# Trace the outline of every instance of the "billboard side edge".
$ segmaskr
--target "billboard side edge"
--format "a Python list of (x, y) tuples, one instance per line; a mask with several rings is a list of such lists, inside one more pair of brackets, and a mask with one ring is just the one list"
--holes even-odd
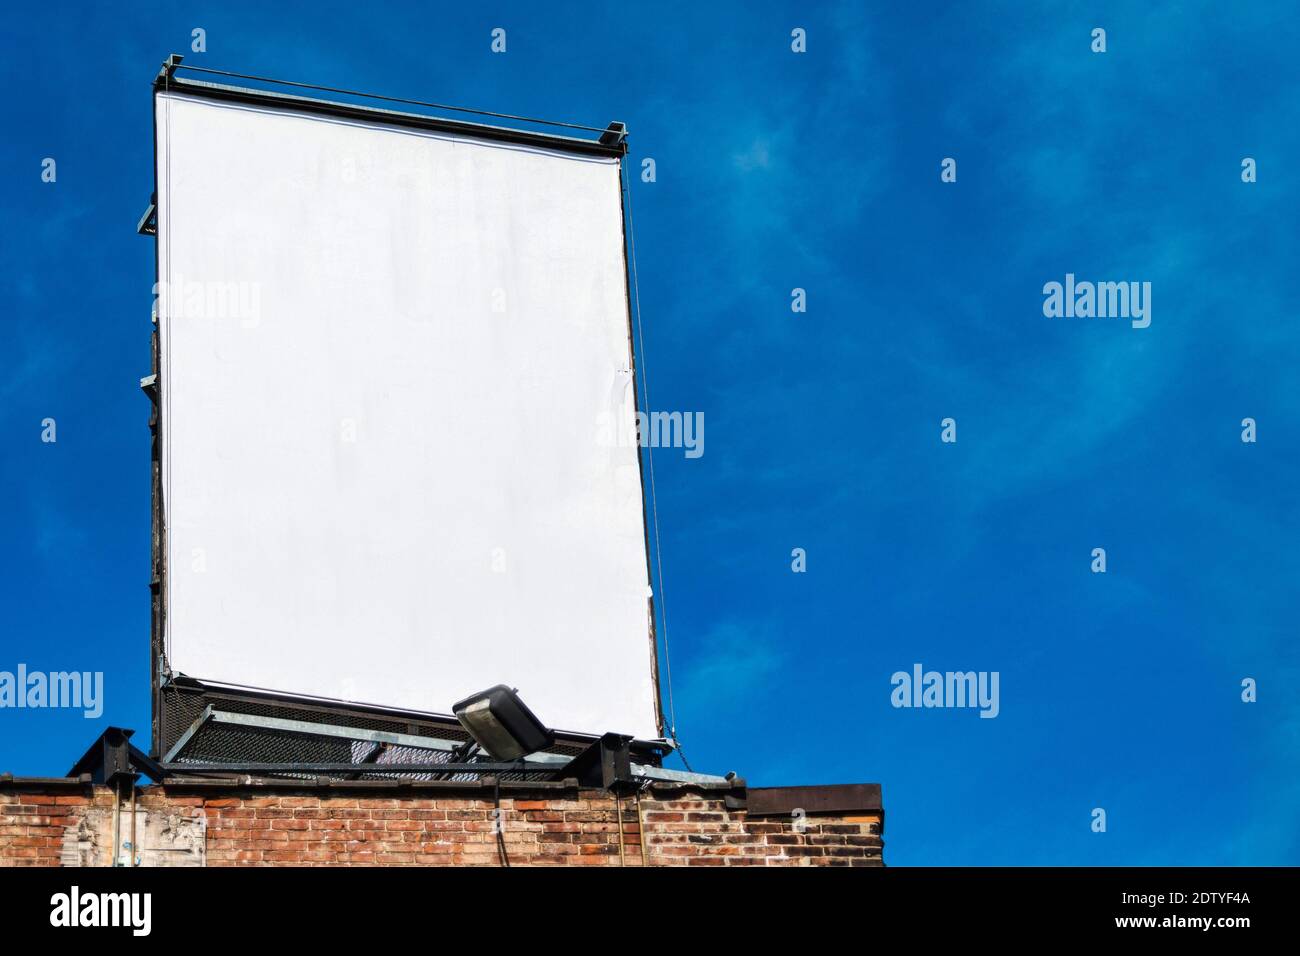
[[(628, 250), (632, 232), (629, 228), (627, 193), (630, 187), (626, 180), (625, 153), (619, 160), (620, 209), (623, 233), (623, 256), (629, 354), (631, 358), (634, 413), (642, 412), (637, 385), (642, 373), (638, 365), (632, 311), (632, 286)], [(660, 736), (666, 737), (659, 666), (655, 604), (653, 588), (647, 598), (647, 619), (655, 725)], [(647, 487), (645, 461), (641, 446), (638, 441), (637, 454), (642, 487), (641, 502), (646, 554), (647, 580), (662, 586), (653, 573), (650, 546), (651, 534), (645, 500)], [(636, 321), (642, 319), (638, 313)]]

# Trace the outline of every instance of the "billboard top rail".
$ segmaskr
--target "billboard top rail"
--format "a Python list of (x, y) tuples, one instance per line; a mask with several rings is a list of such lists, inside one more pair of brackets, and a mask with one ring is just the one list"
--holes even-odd
[[(221, 100), (293, 110), (360, 121), (452, 133), (585, 155), (621, 157), (627, 153), (627, 127), (621, 122), (611, 122), (604, 128), (377, 94), (200, 67), (182, 65), (182, 55), (173, 54), (167, 58), (153, 83), (155, 92), (183, 93)], [(250, 81), (284, 87), (507, 120), (514, 122), (599, 134), (594, 139), (369, 106), (265, 89), (257, 89), (175, 76), (178, 70)]]

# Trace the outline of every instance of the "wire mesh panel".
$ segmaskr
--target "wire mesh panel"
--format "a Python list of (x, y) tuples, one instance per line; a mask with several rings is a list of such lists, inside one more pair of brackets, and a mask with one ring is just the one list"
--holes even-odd
[[(346, 739), (296, 736), (274, 731), (266, 731), (208, 721), (190, 737), (172, 762), (184, 764), (231, 763), (249, 762), (266, 763), (303, 763), (350, 762), (352, 750)], [(311, 778), (316, 774), (304, 773), (285, 776)]]
[[(439, 770), (442, 765), (493, 761), (491, 757), (477, 750), (466, 731), (456, 722), (382, 714), (173, 684), (162, 693), (162, 754), (176, 767), (205, 765), (204, 773), (214, 773), (210, 765), (244, 766), (266, 764), (304, 764), (302, 772), (280, 768), (260, 775), (310, 779), (320, 776), (360, 780), (475, 780), (483, 773)], [(532, 759), (544, 760), (546, 755), (571, 758), (585, 751), (591, 741), (559, 738), (554, 745)], [(510, 772), (501, 767), (493, 775), (505, 780), (545, 779), (546, 774)], [(348, 769), (322, 771), (319, 765), (348, 765)], [(563, 769), (564, 761), (555, 760), (555, 770)], [(409, 769), (414, 765), (429, 767), (428, 771)]]

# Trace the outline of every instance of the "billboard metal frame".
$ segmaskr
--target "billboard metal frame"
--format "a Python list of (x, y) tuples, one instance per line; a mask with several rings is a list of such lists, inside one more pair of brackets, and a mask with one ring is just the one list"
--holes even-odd
[[(584, 138), (388, 109), (177, 77), (176, 70), (199, 69), (182, 65), (183, 56), (174, 53), (167, 58), (152, 82), (154, 189), (149, 206), (137, 226), (137, 233), (155, 238), (155, 291), (161, 281), (160, 240), (157, 229), (158, 137), (156, 101), (158, 93), (180, 93), (221, 102), (231, 102), (315, 115), (461, 135), (480, 139), (525, 145), (579, 155), (611, 157), (618, 161), (628, 344), (631, 368), (634, 413), (641, 412), (628, 254), (627, 184), (623, 161), (628, 152), (627, 130), (623, 123), (612, 122), (603, 130), (518, 117), (508, 117), (522, 122), (598, 132), (597, 138)], [(151, 339), (151, 375), (140, 383), (151, 401), (151, 636), (150, 640), (151, 754), (157, 757), (163, 752), (165, 691), (179, 676), (171, 672), (167, 651), (167, 508), (162, 485), (163, 426), (163, 381), (160, 356), (160, 319), (155, 301)], [(647, 598), (647, 620), (655, 725), (661, 739), (652, 743), (673, 747), (663, 739), (666, 731), (660, 681), (655, 608), (653, 590)], [(639, 440), (637, 452), (642, 489), (642, 511), (648, 581), (655, 582), (650, 557), (649, 519), (645, 501), (645, 464)], [(202, 73), (238, 76), (259, 82), (325, 90), (361, 97), (374, 95), (205, 69)], [(310, 700), (313, 706), (373, 709), (353, 702), (303, 698), (288, 692), (270, 691), (272, 696)], [(266, 689), (246, 688), (251, 697), (268, 696)], [(453, 108), (407, 100), (396, 101), (447, 110)], [(222, 694), (232, 694), (229, 685), (220, 685)], [(469, 110), (491, 116), (503, 115)]]

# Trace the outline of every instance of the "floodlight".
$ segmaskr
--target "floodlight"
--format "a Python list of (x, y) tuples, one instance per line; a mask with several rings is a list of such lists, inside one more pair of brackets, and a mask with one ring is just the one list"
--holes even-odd
[(551, 730), (545, 727), (519, 697), (515, 690), (502, 685), (496, 686), (468, 697), (453, 706), (453, 713), (464, 728), (489, 755), (500, 760), (514, 760), (546, 748), (554, 744), (554, 736)]

